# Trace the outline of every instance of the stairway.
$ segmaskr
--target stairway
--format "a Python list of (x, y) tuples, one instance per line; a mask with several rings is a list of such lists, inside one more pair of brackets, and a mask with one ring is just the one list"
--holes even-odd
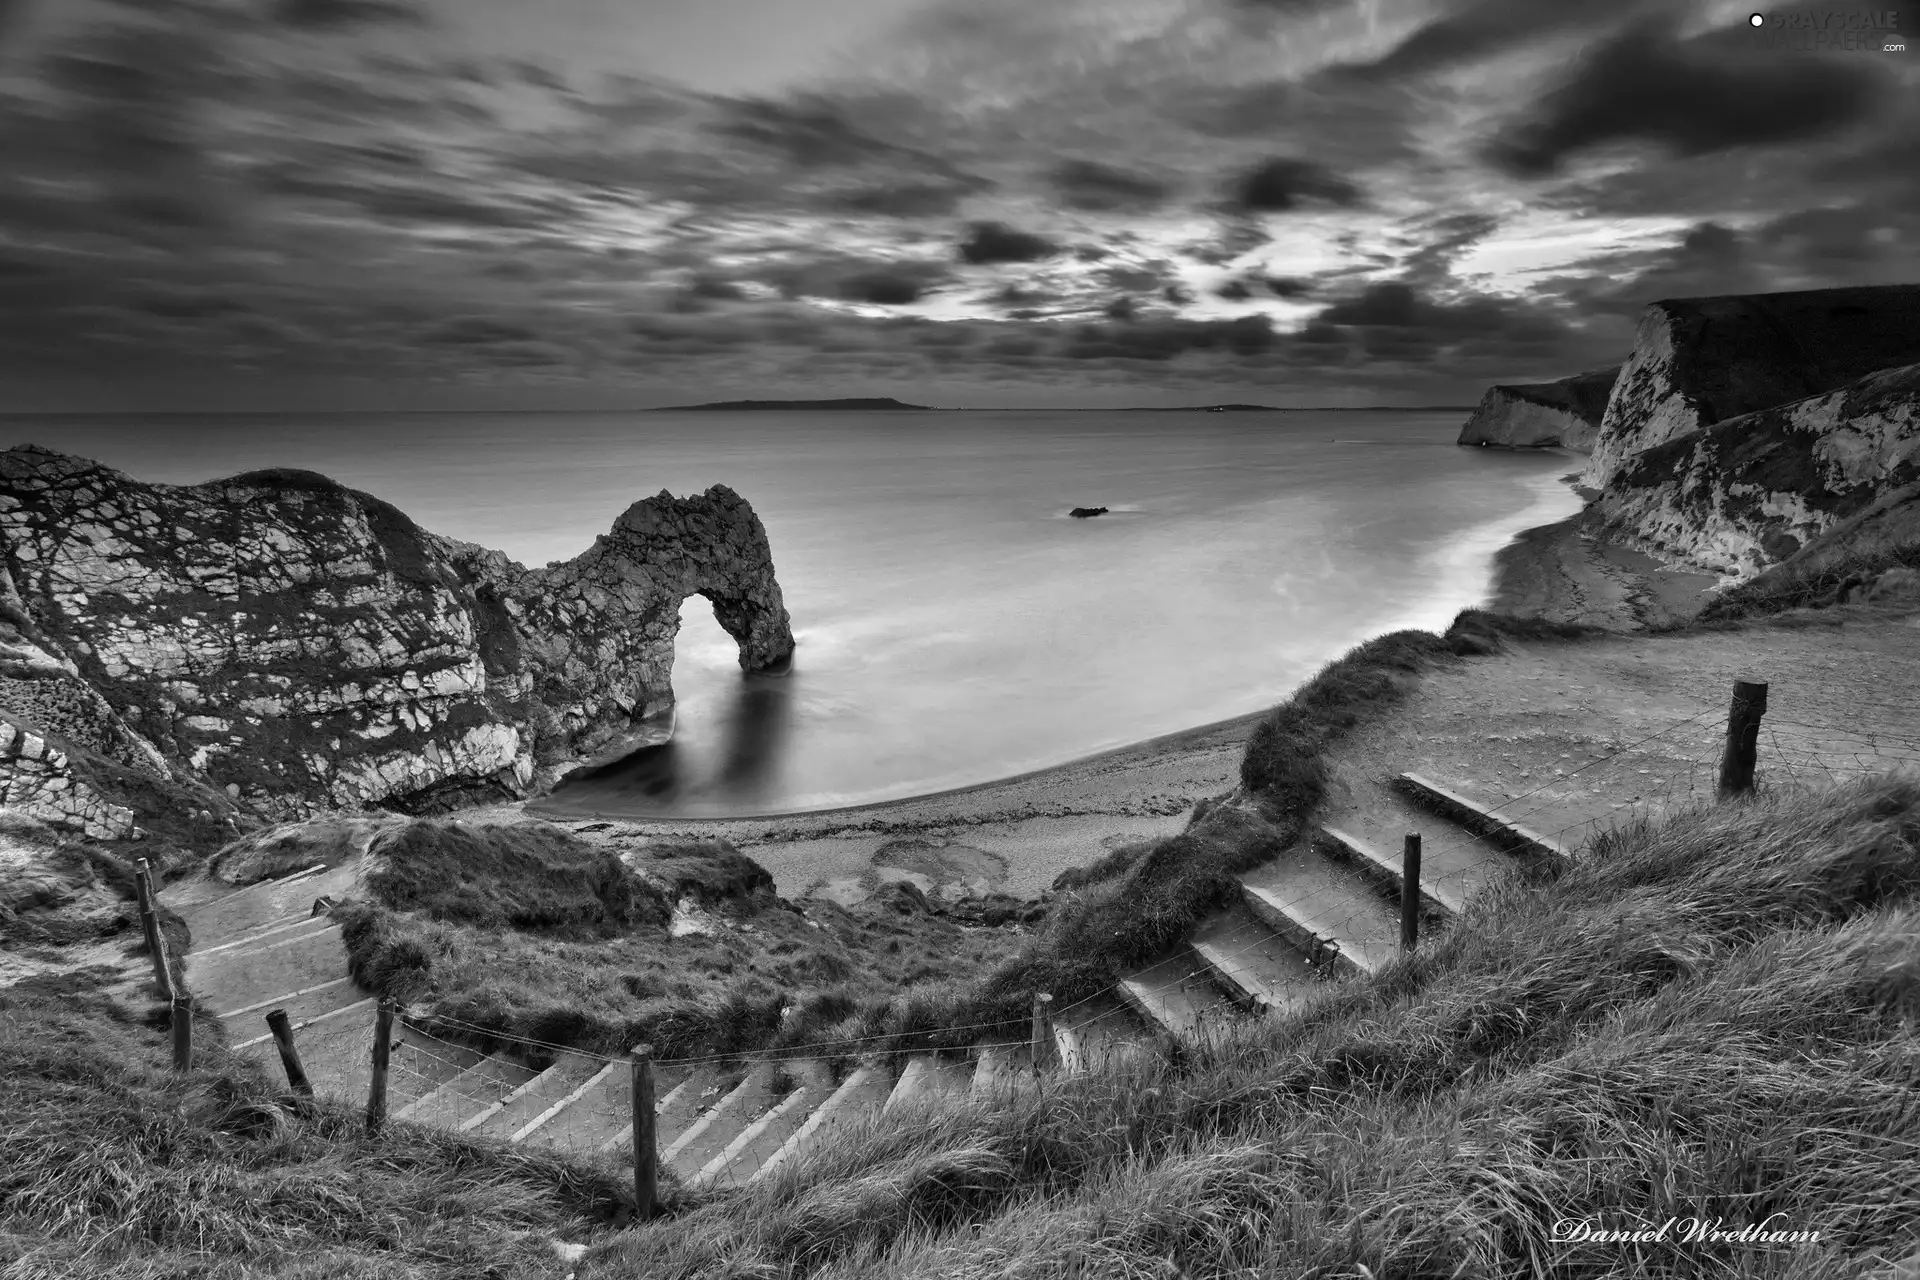
[[(1194, 1047), (1219, 1042), (1253, 1019), (1299, 1007), (1328, 977), (1376, 973), (1399, 954), (1400, 834), (1415, 830), (1423, 836), (1422, 929), (1445, 926), (1476, 893), (1524, 862), (1567, 856), (1552, 840), (1505, 820), (1467, 796), (1414, 774), (1402, 774), (1362, 813), (1344, 815), (1239, 878), (1239, 893), (1176, 945), (1103, 994), (1058, 1008), (1040, 1070), (1069, 1074), (1097, 1071), (1138, 1058), (1157, 1034)], [(809, 1058), (654, 1065), (656, 1143), (662, 1163), (685, 1183), (737, 1186), (774, 1175), (828, 1135), (877, 1121), (884, 1114), (1008, 1097), (1036, 1086), (1033, 1044), (1020, 1042), (910, 1055), (897, 1069), (876, 1061), (836, 1064)], [(281, 1071), (263, 1014), (286, 1009), (300, 1055), (317, 1092), (358, 1102), (366, 1097), (376, 1000), (348, 977), (339, 930), (315, 899), (349, 894), (358, 883), (350, 866), (313, 869), (215, 898), (204, 891), (179, 907), (195, 938), (184, 971), (202, 1009), (215, 1010), (237, 1050), (259, 1056), (271, 1075)], [(631, 1159), (632, 1072), (626, 1063), (568, 1051), (523, 1058), (480, 1051), (431, 1036), (402, 1017), (396, 1024), (389, 1075), (389, 1117), (477, 1138), (621, 1161)]]

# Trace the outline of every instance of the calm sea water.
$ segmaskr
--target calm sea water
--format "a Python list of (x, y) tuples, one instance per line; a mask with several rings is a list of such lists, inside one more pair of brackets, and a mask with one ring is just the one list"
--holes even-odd
[[(813, 809), (892, 798), (986, 781), (1272, 705), (1330, 658), (1370, 636), (1401, 627), (1435, 628), (1488, 593), (1492, 554), (1520, 529), (1572, 514), (1579, 500), (1555, 478), (1571, 468), (1567, 457), (1456, 448), (1460, 413), (1297, 412), (1288, 414), (959, 412), (934, 414), (714, 413), (333, 416), (140, 421), (109, 417), (11, 422), (13, 438), (90, 456), (144, 479), (184, 484), (267, 465), (312, 468), (394, 502), (426, 527), (539, 564), (576, 555), (632, 501), (665, 488), (681, 495), (725, 482), (750, 500), (766, 524), (798, 643), (793, 673), (782, 678), (743, 678), (731, 642), (698, 597), (684, 607), (673, 676), (680, 708), (674, 744), (562, 786), (554, 803), (584, 810), (705, 816)], [(1085, 521), (1065, 517), (1073, 505), (1108, 506), (1112, 514)]]

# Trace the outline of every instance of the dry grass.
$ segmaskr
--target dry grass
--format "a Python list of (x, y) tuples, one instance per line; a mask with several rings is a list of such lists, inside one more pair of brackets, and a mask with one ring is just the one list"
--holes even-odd
[[(774, 895), (770, 874), (723, 842), (660, 845), (634, 851), (629, 864), (540, 823), (450, 832), (449, 824), (415, 823), (404, 838), (384, 838), (374, 849), (389, 862), (369, 883), (380, 904), (337, 907), (352, 970), (362, 985), (413, 1004), (437, 1033), (490, 1050), (512, 1036), (617, 1056), (642, 1041), (669, 1057), (797, 1047), (867, 1035), (896, 1002), (908, 1004), (996, 962), (1012, 948), (1017, 930), (966, 928), (929, 913), (913, 893), (884, 893), (850, 912), (827, 902), (810, 902), (804, 912)], [(668, 924), (675, 901), (701, 904), (713, 932), (672, 937)]]
[(182, 1077), (169, 1072), (163, 1033), (127, 1020), (82, 978), (24, 984), (0, 993), (0, 1272), (9, 1277), (196, 1277), (219, 1276), (448, 1278), (564, 1276), (545, 1237), (563, 1233), (574, 1240), (632, 1210), (630, 1192), (621, 1180), (551, 1158), (404, 1126), (369, 1141), (352, 1111), (323, 1107), (301, 1118), (281, 1106), (253, 1065), (212, 1049), (201, 1067)]
[(1699, 614), (1696, 622), (1706, 626), (1730, 624), (1799, 609), (1833, 604), (1847, 587), (1871, 582), (1887, 569), (1898, 567), (1920, 568), (1920, 545), (1848, 556), (1811, 570), (1789, 565), (1766, 572), (1713, 598)]
[[(1601, 841), (1581, 864), (1551, 882), (1509, 886), (1416, 956), (1375, 979), (1341, 982), (1300, 1014), (1259, 1025), (1217, 1054), (1052, 1087), (995, 1110), (963, 1108), (927, 1119), (904, 1118), (828, 1146), (775, 1179), (610, 1244), (587, 1260), (581, 1278), (1100, 1276), (1836, 1276), (1913, 1252), (1920, 1233), (1920, 1036), (1920, 783), (1881, 779), (1698, 811)], [(1634, 1249), (1550, 1244), (1555, 1220), (1593, 1218), (1618, 1227), (1698, 1214), (1743, 1226), (1775, 1212), (1821, 1239), (1797, 1250), (1696, 1243)]]

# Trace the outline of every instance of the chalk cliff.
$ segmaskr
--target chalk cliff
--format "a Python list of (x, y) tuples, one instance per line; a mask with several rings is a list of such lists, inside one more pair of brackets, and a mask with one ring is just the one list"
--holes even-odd
[(1699, 565), (1749, 575), (1800, 552), (1810, 542), (1920, 478), (1920, 363), (1873, 373), (1844, 388), (1726, 420), (1635, 452), (1613, 471), (1595, 509), (1610, 532)]
[[(571, 769), (608, 760), (670, 732), (672, 647), (684, 598), (707, 596), (749, 670), (779, 668), (794, 646), (764, 527), (745, 500), (722, 485), (685, 500), (663, 493), (634, 504), (579, 558), (531, 570), (498, 553), (428, 533), (391, 505), (309, 471), (263, 470), (195, 486), (148, 485), (95, 463), (28, 446), (0, 453), (0, 561), (18, 590), (14, 619), (0, 598), (0, 662), (12, 652), (20, 678), (0, 666), (0, 711), (23, 710), (41, 729), (130, 763), (216, 785), (262, 815), (291, 818), (330, 806), (384, 805), (414, 812), (541, 791)], [(67, 700), (34, 697), (46, 680), (83, 690)]]
[(1882, 286), (1668, 300), (1650, 304), (1639, 322), (1634, 349), (1613, 391), (1586, 472), (1586, 484), (1601, 490), (1633, 456), (1706, 426), (1843, 388), (1875, 371), (1920, 362), (1920, 285)]
[(1546, 383), (1497, 385), (1490, 387), (1460, 433), (1458, 445), (1491, 445), (1517, 448), (1560, 447), (1586, 452), (1590, 450), (1604, 416), (1609, 395), (1620, 372), (1620, 365)]

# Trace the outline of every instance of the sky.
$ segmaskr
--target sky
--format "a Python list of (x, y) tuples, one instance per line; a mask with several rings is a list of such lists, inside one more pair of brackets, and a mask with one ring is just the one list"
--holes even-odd
[(0, 412), (634, 408), (735, 398), (880, 396), (944, 406), (1473, 404), (1488, 383), (1545, 380), (1620, 362), (1644, 305), (1662, 297), (1920, 281), (1920, 52), (1885, 47), (1920, 36), (1920, 6), (1763, 10), (1711, 0), (491, 0), (0, 0)]

